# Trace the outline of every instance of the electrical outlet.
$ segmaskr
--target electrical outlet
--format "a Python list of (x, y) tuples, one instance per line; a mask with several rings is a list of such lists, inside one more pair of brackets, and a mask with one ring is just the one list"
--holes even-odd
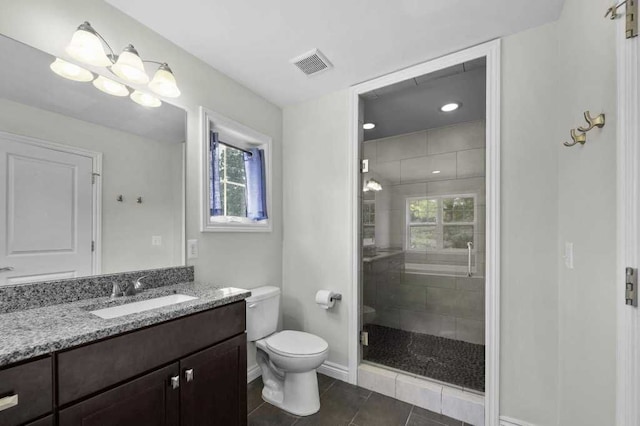
[(160, 236), (152, 236), (152, 242), (151, 240), (152, 246), (161, 246), (162, 244), (162, 237)]
[(574, 252), (573, 243), (571, 242), (565, 242), (565, 247), (564, 256), (565, 266), (569, 269), (574, 269)]
[(192, 239), (187, 241), (187, 258), (190, 259), (194, 259), (198, 258), (198, 240), (196, 239)]

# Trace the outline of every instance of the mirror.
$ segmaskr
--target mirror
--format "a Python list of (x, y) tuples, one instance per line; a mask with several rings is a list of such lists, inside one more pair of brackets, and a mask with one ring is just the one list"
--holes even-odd
[(58, 76), (49, 68), (56, 58), (46, 53), (0, 35), (0, 55), (11, 60), (3, 61), (0, 90), (0, 285), (4, 285), (184, 265), (184, 162), (186, 131), (186, 112), (165, 102), (158, 108), (142, 107), (127, 97), (115, 97), (97, 90), (91, 82), (76, 82)]

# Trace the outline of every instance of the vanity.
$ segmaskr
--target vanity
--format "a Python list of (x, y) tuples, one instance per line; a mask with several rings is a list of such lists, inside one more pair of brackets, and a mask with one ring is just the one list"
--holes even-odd
[[(249, 291), (232, 288), (219, 288), (194, 282), (188, 282), (154, 288), (125, 300), (114, 300), (108, 297), (94, 298), (0, 314), (2, 334), (0, 349), (0, 425), (62, 426), (119, 425), (246, 425), (246, 369), (245, 298), (251, 295)], [(94, 314), (97, 308), (121, 307), (133, 303), (167, 297), (167, 295), (189, 295), (192, 299), (158, 308), (106, 319)]]

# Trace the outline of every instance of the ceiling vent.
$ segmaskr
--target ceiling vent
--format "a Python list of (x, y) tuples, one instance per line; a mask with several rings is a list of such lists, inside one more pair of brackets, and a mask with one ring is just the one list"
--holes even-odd
[(333, 67), (330, 61), (317, 49), (314, 49), (290, 60), (290, 62), (307, 75), (316, 75)]

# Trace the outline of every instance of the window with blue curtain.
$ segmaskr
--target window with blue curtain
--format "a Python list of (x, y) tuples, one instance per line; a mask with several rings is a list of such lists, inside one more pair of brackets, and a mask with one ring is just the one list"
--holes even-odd
[(264, 149), (258, 148), (243, 149), (220, 140), (217, 132), (210, 131), (210, 140), (209, 159), (210, 167), (210, 215), (215, 218), (241, 218), (254, 222), (268, 220), (267, 207), (267, 193)]

